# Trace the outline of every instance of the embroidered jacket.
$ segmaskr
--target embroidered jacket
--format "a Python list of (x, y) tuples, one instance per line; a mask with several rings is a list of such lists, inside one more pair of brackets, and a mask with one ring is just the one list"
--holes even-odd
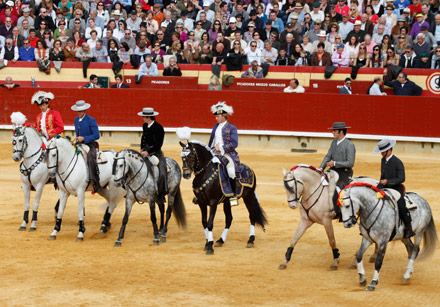
[[(235, 150), (238, 145), (238, 137), (237, 128), (233, 125), (227, 122), (222, 129), (223, 146), (224, 152), (230, 156), (234, 162), (236, 172), (240, 170), (240, 162), (238, 154), (236, 150)], [(211, 134), (208, 146), (212, 148), (214, 143), (216, 130), (219, 124), (216, 124), (213, 128)], [(227, 165), (228, 160), (224, 157), (222, 157), (222, 163)]]
[[(60, 134), (65, 131), (64, 130), (64, 126), (62, 118), (59, 112), (49, 109), (47, 112), (45, 120), (46, 130), (47, 133), (49, 137), (49, 139), (53, 138), (53, 136)], [(37, 115), (36, 120), (36, 126), (38, 131), (42, 133), (41, 124), (42, 113), (41, 113)]]

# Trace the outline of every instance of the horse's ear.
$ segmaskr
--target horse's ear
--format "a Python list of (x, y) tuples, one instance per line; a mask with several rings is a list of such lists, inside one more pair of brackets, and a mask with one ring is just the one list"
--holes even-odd
[(183, 149), (186, 145), (180, 141), (179, 140), (179, 144), (180, 144)]
[(284, 178), (287, 174), (287, 172), (285, 168), (282, 169), (283, 174)]

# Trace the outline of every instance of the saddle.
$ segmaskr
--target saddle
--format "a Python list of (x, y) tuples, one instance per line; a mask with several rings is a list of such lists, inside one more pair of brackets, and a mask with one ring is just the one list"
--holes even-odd
[[(240, 167), (241, 171), (236, 173), (236, 193), (237, 198), (241, 197), (243, 191), (243, 187), (251, 187), (254, 185), (255, 177), (253, 172), (246, 164), (241, 164)], [(212, 175), (215, 176), (219, 176), (220, 183), (223, 194), (227, 197), (231, 197), (234, 195), (226, 168), (226, 166), (219, 162), (217, 172)]]
[[(104, 164), (108, 162), (108, 160), (106, 156), (104, 155), (102, 150), (97, 149), (97, 153), (96, 156), (97, 160), (97, 164)], [(76, 145), (79, 150), (84, 158), (85, 159), (87, 159), (87, 155), (90, 149), (90, 147), (85, 144), (81, 144), (83, 143)]]

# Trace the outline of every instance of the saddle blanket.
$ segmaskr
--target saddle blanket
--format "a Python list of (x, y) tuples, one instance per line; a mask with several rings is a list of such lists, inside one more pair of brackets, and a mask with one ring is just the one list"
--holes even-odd
[[(255, 181), (255, 177), (253, 172), (246, 164), (241, 164), (240, 168), (241, 170), (240, 172), (236, 172), (237, 180), (238, 178), (238, 183), (236, 189), (236, 193), (237, 197), (241, 197), (243, 191), (243, 187), (252, 187)], [(220, 179), (222, 191), (226, 197), (230, 197), (234, 195), (227, 173), (226, 167), (222, 164), (218, 164), (218, 168)]]

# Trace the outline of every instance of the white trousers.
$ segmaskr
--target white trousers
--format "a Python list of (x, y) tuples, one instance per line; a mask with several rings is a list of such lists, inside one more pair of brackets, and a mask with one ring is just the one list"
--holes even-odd
[(233, 159), (229, 156), (231, 155), (225, 153), (224, 155), (228, 160), (228, 164), (226, 166), (227, 171), (229, 178), (234, 179), (235, 179), (236, 175), (235, 172), (235, 167)]

